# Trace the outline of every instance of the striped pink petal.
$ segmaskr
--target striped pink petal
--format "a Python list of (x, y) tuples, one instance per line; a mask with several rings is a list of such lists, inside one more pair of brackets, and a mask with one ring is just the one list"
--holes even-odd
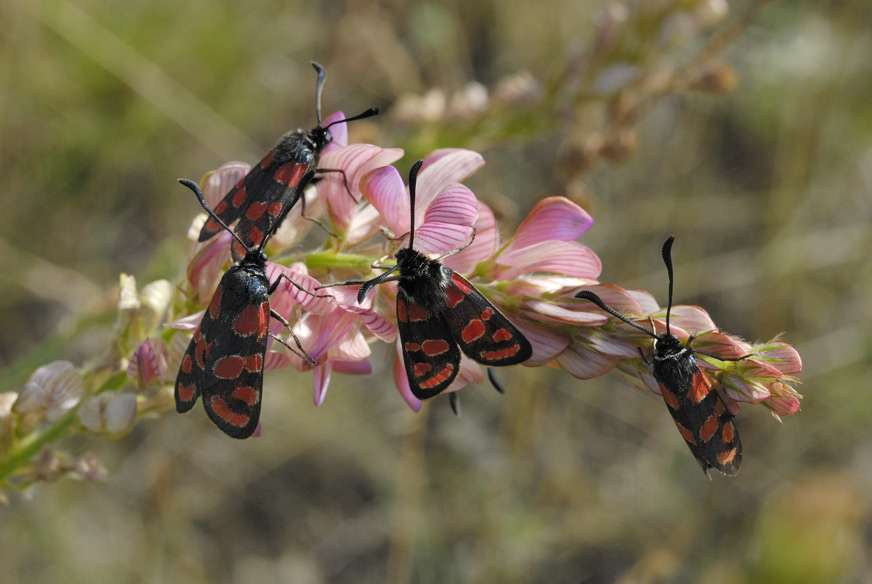
[(443, 264), (460, 273), (468, 273), (472, 271), (478, 262), (488, 259), (495, 253), (498, 243), (498, 236), (494, 214), (489, 207), (480, 201), (477, 201), (478, 216), (474, 224), (475, 232), (473, 242), (463, 250), (444, 259)]
[(470, 150), (460, 149), (451, 149), (449, 150), (438, 150), (426, 157), (418, 176), (416, 207), (421, 208), (427, 208), (440, 191), (449, 184), (462, 182), (484, 165), (484, 158), (478, 153)]
[(492, 275), (495, 279), (504, 280), (512, 280), (526, 273), (539, 271), (571, 276), (595, 279), (601, 274), (601, 262), (597, 255), (587, 247), (576, 242), (544, 241), (524, 248), (515, 248), (510, 251), (502, 253), (498, 258), (499, 266)]
[(348, 143), (348, 125), (345, 123), (335, 123), (347, 118), (340, 109), (323, 120), (322, 125), (324, 127), (334, 124), (329, 130), (332, 140), (325, 147), (322, 151), (322, 156), (333, 150), (346, 146)]
[(569, 336), (552, 328), (550, 329), (538, 326), (526, 320), (518, 319), (511, 320), (531, 344), (533, 351), (531, 358), (523, 364), (531, 366), (544, 365), (566, 349), (570, 342)]
[(593, 224), (593, 219), (585, 210), (564, 197), (552, 196), (541, 200), (530, 212), (518, 228), (512, 241), (506, 251), (530, 246), (542, 242), (554, 240), (568, 242), (573, 241), (588, 231)]
[(377, 170), (367, 175), (362, 184), (362, 191), (367, 200), (377, 209), (383, 220), (397, 238), (409, 232), (410, 224), (410, 203), (408, 193), (398, 170), (391, 165)]
[(619, 358), (602, 354), (581, 344), (572, 344), (554, 360), (566, 372), (579, 379), (591, 379), (602, 375), (612, 370), (618, 362)]
[(330, 152), (322, 157), (318, 168), (329, 169), (340, 169), (344, 171), (344, 181), (342, 173), (336, 172), (323, 173), (317, 187), (319, 195), (327, 202), (328, 213), (335, 228), (341, 232), (345, 231), (350, 224), (361, 195), (360, 181), (367, 174), (377, 168), (383, 167), (401, 158), (404, 151), (394, 148), (388, 149), (366, 144), (353, 144)]

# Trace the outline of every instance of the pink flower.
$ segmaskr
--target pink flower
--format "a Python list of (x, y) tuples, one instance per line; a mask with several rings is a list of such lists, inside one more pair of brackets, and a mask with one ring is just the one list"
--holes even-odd
[(161, 338), (150, 338), (143, 341), (130, 358), (127, 370), (127, 376), (135, 381), (138, 388), (143, 391), (150, 385), (151, 381), (156, 380), (163, 383), (166, 378), (167, 370), (167, 352), (166, 345)]

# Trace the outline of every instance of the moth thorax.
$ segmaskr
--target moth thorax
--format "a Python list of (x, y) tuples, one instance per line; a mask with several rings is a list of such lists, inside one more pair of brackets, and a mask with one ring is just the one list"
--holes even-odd
[(664, 334), (657, 337), (654, 344), (654, 348), (656, 352), (664, 357), (672, 356), (683, 351), (684, 347), (676, 335), (670, 334)]

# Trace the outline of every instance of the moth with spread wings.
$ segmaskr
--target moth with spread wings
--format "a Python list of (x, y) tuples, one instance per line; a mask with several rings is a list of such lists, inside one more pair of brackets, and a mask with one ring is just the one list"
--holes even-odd
[[(351, 118), (339, 120), (324, 127), (321, 120), (321, 93), (326, 71), (319, 64), (312, 62), (318, 74), (316, 89), (316, 108), (317, 126), (311, 130), (297, 129), (282, 136), (277, 145), (230, 190), (214, 209), (216, 215), (228, 226), (239, 220), (234, 230), (244, 244), (234, 241), (232, 247), (233, 260), (239, 260), (246, 254), (246, 248), (259, 246), (265, 235), (274, 232), (285, 216), (301, 197), (304, 190), (316, 174), (320, 153), (333, 140), (329, 128), (334, 125), (377, 115), (378, 110), (373, 108)], [(222, 227), (215, 218), (211, 218), (202, 226), (198, 241), (205, 241), (222, 231)]]
[(742, 445), (730, 412), (712, 382), (699, 365), (693, 353), (698, 353), (723, 361), (738, 361), (749, 357), (724, 357), (691, 348), (692, 336), (684, 345), (677, 336), (671, 333), (670, 324), (673, 290), (673, 271), (671, 252), (674, 236), (670, 236), (663, 245), (662, 255), (668, 271), (669, 283), (668, 305), (666, 315), (666, 332), (658, 335), (624, 316), (605, 304), (597, 295), (590, 291), (580, 291), (575, 297), (589, 300), (613, 316), (654, 338), (653, 375), (658, 382), (662, 396), (679, 431), (696, 459), (707, 475), (709, 468), (715, 468), (727, 475), (738, 474), (742, 458)]
[(362, 302), (369, 290), (380, 283), (396, 280), (398, 287), (396, 311), (403, 359), (411, 391), (419, 400), (434, 397), (449, 387), (459, 373), (462, 352), (475, 361), (488, 366), (506, 366), (522, 363), (532, 356), (532, 346), (519, 330), (463, 276), (442, 265), (439, 259), (431, 259), (414, 249), (414, 215), (416, 178), (423, 161), (418, 161), (411, 169), (409, 180), (411, 223), (409, 246), (396, 252), (396, 265), (383, 274), (362, 284), (357, 301)]

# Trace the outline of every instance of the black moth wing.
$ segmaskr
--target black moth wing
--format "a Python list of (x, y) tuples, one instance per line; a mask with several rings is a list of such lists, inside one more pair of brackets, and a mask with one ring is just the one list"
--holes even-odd
[(738, 474), (742, 458), (742, 445), (731, 415), (718, 392), (712, 386), (712, 382), (700, 367), (690, 348), (685, 347), (679, 353), (654, 356), (654, 375), (659, 383), (662, 395), (678, 429), (699, 464), (708, 475), (708, 468), (714, 468), (728, 475)]
[(182, 413), (191, 409), (201, 394), (208, 417), (226, 434), (235, 438), (247, 438), (255, 431), (259, 420), (263, 379), (263, 368), (269, 325), (268, 281), (261, 265), (249, 263), (247, 258), (232, 266), (223, 276), (184, 356), (176, 381), (175, 394), (177, 411)]
[(532, 354), (532, 346), (520, 331), (486, 298), (466, 279), (449, 268), (443, 266), (442, 270), (445, 284), (446, 309), (444, 317), (454, 339), (465, 354), (476, 362), (489, 366), (505, 366), (519, 364), (529, 359)]
[[(329, 133), (322, 129), (321, 132), (299, 130), (286, 134), (275, 147), (230, 190), (214, 209), (216, 215), (228, 225), (240, 220), (234, 230), (250, 249), (258, 247), (266, 234), (273, 233), (281, 220), (300, 198), (304, 189), (314, 176), (320, 150), (329, 139)], [(199, 241), (206, 241), (224, 229), (211, 217), (200, 230)], [(238, 260), (245, 256), (246, 250), (235, 240), (232, 246), (233, 259)]]
[(461, 356), (460, 351), (443, 316), (445, 305), (439, 306), (439, 302), (428, 302), (428, 308), (419, 303), (399, 285), (397, 295), (397, 321), (404, 363), (411, 391), (416, 398), (423, 400), (436, 396), (447, 388), (454, 380), (459, 372)]

